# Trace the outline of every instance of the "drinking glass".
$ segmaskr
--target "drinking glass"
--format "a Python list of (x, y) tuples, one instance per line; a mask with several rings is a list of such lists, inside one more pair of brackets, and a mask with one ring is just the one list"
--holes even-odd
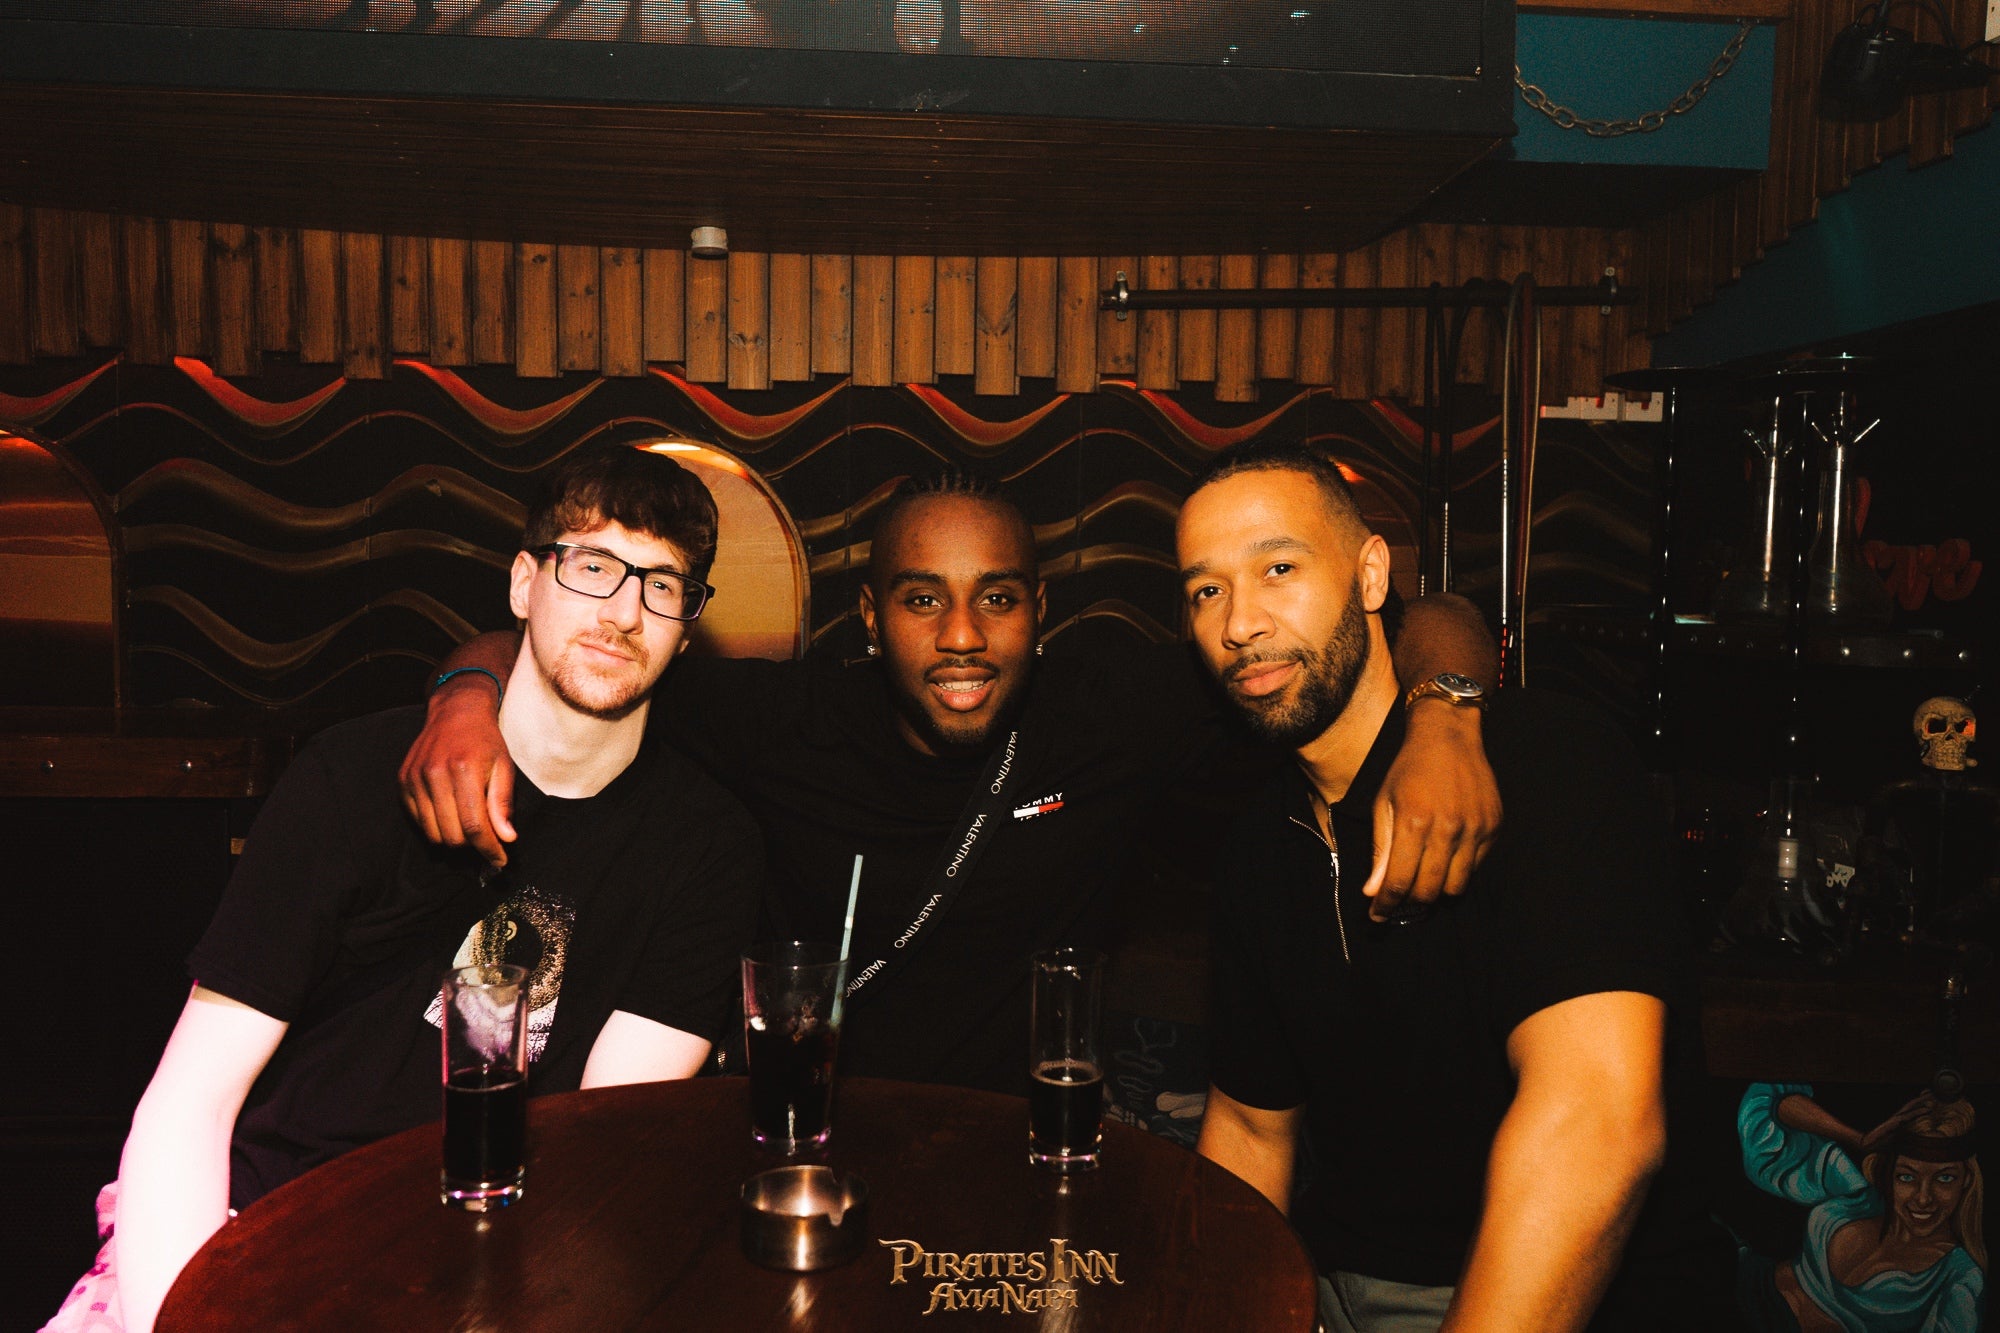
[(441, 1194), (443, 1201), (475, 1212), (503, 1207), (521, 1196), (525, 1174), (528, 972), (513, 964), (479, 964), (451, 970), (442, 984), (442, 1040), (444, 1120)]
[(823, 1147), (829, 1139), (833, 1075), (840, 1025), (838, 1000), (846, 983), (847, 965), (833, 945), (790, 941), (756, 946), (742, 957), (745, 1047), (750, 1083), (753, 1140), (761, 1146), (788, 1156)]
[(1032, 959), (1030, 1067), (1030, 1161), (1059, 1174), (1091, 1170), (1097, 1166), (1102, 1133), (1103, 1073), (1098, 1034), (1104, 956), (1096, 951), (1068, 948), (1036, 954)]

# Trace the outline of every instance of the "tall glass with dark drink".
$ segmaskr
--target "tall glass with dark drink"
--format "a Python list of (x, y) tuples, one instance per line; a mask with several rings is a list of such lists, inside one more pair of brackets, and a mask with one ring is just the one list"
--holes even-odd
[(793, 941), (758, 946), (742, 957), (746, 1058), (749, 1072), (753, 1141), (788, 1157), (823, 1148), (830, 1137), (832, 1091), (840, 1022), (840, 997), (845, 985), (847, 966), (834, 946)]
[(1096, 1168), (1102, 1136), (1103, 1068), (1099, 1050), (1100, 999), (1104, 956), (1094, 950), (1064, 949), (1035, 955), (1031, 961), (1032, 973), (1030, 1058), (1030, 1161), (1059, 1175)]
[(528, 974), (524, 968), (508, 964), (482, 964), (459, 968), (447, 974), (442, 986), (443, 1160), (440, 1195), (445, 1202), (477, 1212), (504, 1206), (521, 1196), (525, 1176)]

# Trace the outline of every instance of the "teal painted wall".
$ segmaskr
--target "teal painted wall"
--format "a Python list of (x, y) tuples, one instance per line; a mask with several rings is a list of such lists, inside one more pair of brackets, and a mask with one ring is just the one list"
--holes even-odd
[(2000, 301), (2000, 132), (1990, 128), (1957, 139), (1953, 157), (1913, 170), (1900, 158), (1857, 176), (1849, 190), (1821, 201), (1819, 218), (1770, 251), (1710, 305), (1654, 342), (1655, 365), (1706, 365), (1819, 343), (1953, 310)]
[[(1707, 71), (1738, 30), (1737, 24), (1635, 20), (1523, 14), (1517, 18), (1517, 62), (1525, 79), (1541, 87), (1554, 101), (1591, 120), (1631, 119), (1667, 106)], [(1510, 154), (1518, 161), (1715, 167), (1762, 171), (1767, 163), (1775, 39), (1772, 26), (1756, 28), (1730, 73), (1713, 83), (1705, 99), (1689, 113), (1671, 118), (1661, 130), (1599, 140), (1576, 130), (1565, 131), (1516, 98), (1515, 118), (1518, 129)]]

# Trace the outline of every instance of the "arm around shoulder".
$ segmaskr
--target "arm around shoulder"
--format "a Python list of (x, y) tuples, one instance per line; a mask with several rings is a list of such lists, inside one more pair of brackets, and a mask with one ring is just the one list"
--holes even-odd
[(147, 1333), (170, 1286), (184, 1265), (227, 1217), (230, 1193), (230, 1144), (235, 1121), (250, 1088), (288, 1029), (283, 1021), (197, 986), (179, 1018), (159, 1065), (136, 1110), (121, 1159), (120, 1190), (114, 1229), (115, 1262), (126, 1333)]
[(483, 634), (459, 646), (445, 661), (440, 676), (459, 671), (431, 693), (425, 727), (403, 761), (399, 774), (405, 807), (430, 841), (452, 846), (471, 845), (495, 866), (506, 864), (505, 844), (516, 837), (510, 819), (514, 767), (497, 722), (501, 682), (507, 679), (519, 651), (520, 635), (512, 630)]

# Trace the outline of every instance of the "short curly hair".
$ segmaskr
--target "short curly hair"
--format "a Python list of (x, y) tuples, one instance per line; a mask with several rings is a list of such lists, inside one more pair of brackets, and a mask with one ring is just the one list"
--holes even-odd
[(604, 445), (577, 452), (548, 472), (528, 510), (521, 546), (529, 551), (558, 541), (565, 532), (586, 532), (610, 523), (669, 542), (687, 557), (690, 576), (704, 580), (714, 560), (718, 534), (717, 510), (712, 495), (694, 473), (663, 453), (629, 445)]

